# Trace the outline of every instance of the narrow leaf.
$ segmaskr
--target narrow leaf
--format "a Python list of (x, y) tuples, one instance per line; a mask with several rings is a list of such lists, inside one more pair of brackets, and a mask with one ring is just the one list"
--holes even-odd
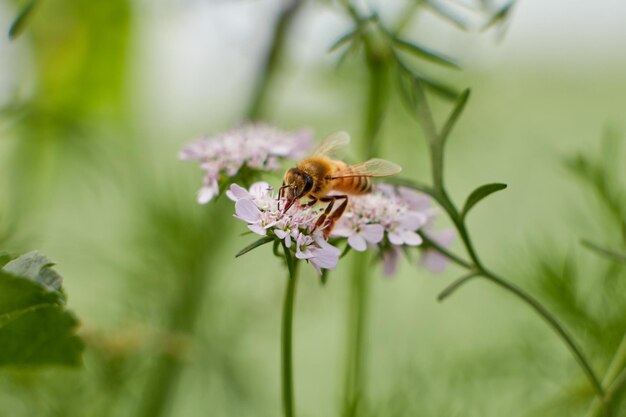
[(456, 280), (447, 287), (439, 294), (437, 298), (439, 302), (443, 301), (452, 294), (463, 285), (468, 282), (473, 278), (479, 275), (478, 273), (472, 272), (461, 277)]
[(444, 98), (448, 100), (455, 100), (460, 95), (459, 91), (455, 88), (442, 82), (426, 77), (422, 75), (417, 76), (424, 84), (428, 89)]
[(455, 106), (452, 112), (444, 125), (440, 134), (440, 139), (444, 144), (450, 134), (458, 119), (462, 113), (469, 98), (470, 94), (470, 89), (466, 89), (458, 98), (455, 104)]
[(31, 0), (21, 11), (11, 25), (8, 32), (8, 36), (10, 40), (13, 40), (23, 32), (27, 25), (28, 21), (32, 18), (35, 7), (39, 0)]
[(426, 2), (426, 5), (430, 7), (431, 10), (451, 23), (460, 29), (466, 31), (469, 29), (469, 25), (459, 16), (455, 12), (438, 1), (430, 0)]
[(412, 54), (417, 57), (428, 60), (436, 64), (437, 64), (457, 69), (460, 69), (459, 65), (451, 58), (413, 42), (394, 37), (393, 42), (398, 48)]
[(465, 217), (471, 208), (473, 207), (479, 202), (491, 194), (504, 189), (507, 188), (507, 184), (497, 183), (491, 183), (479, 187), (472, 192), (467, 199), (461, 214), (462, 217)]
[(235, 255), (235, 257), (239, 257), (245, 254), (258, 247), (270, 242), (274, 240), (274, 238), (270, 236), (264, 236), (241, 250)]
[(516, 1), (512, 1), (505, 5), (494, 14), (491, 18), (484, 26), (481, 30), (485, 31), (496, 25), (504, 23), (510, 15), (514, 5)]
[(357, 31), (356, 29), (353, 30), (343, 35), (330, 47), (328, 52), (333, 52), (342, 46), (346, 44), (353, 38)]
[(603, 247), (587, 240), (582, 240), (582, 245), (602, 256), (615, 261), (626, 264), (626, 254), (620, 253)]

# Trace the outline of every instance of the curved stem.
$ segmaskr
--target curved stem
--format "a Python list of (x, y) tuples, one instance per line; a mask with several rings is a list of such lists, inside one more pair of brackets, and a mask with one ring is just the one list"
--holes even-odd
[(599, 398), (604, 399), (605, 393), (600, 381), (581, 349), (569, 333), (560, 323), (553, 314), (546, 309), (540, 302), (516, 285), (493, 273), (481, 268), (480, 274), (484, 277), (515, 295), (535, 310), (552, 328), (560, 337), (570, 350), (588, 378)]
[[(463, 217), (453, 203), (447, 193), (444, 182), (444, 147), (445, 141), (465, 102), (459, 103), (446, 124), (448, 130), (440, 134), (437, 129), (427, 98), (421, 86), (416, 82), (415, 89), (417, 100), (416, 114), (429, 144), (433, 186), (437, 199), (452, 221), (463, 242), (464, 246), (472, 261), (470, 265), (457, 256), (437, 245), (432, 245), (436, 250), (463, 266), (507, 290), (519, 298), (531, 307), (544, 319), (566, 344), (585, 373), (600, 400), (605, 404), (605, 392), (599, 379), (581, 349), (572, 337), (552, 314), (540, 302), (520, 288), (510, 282), (488, 270), (482, 263), (473, 245)], [(468, 278), (462, 280), (454, 289), (468, 281)]]
[(281, 335), (281, 355), (282, 395), (283, 409), (285, 417), (294, 417), (295, 415), (293, 380), (293, 358), (292, 349), (293, 313), (297, 283), (298, 261), (292, 256), (290, 251), (283, 242), (283, 247), (288, 268), (289, 273), (283, 306)]

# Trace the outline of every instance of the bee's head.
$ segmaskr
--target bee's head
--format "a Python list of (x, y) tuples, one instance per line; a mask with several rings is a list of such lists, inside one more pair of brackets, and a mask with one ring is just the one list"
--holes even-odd
[(305, 172), (297, 168), (290, 168), (285, 174), (279, 196), (281, 198), (285, 198), (287, 201), (284, 211), (287, 211), (295, 202), (306, 195), (313, 188), (313, 178)]

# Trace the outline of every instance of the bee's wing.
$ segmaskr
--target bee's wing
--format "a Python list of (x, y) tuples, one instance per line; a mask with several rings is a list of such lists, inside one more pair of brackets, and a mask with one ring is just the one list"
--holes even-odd
[(335, 156), (337, 152), (348, 145), (350, 141), (350, 136), (344, 131), (340, 131), (334, 133), (330, 135), (326, 138), (324, 140), (313, 153), (313, 156), (331, 157)]
[(403, 169), (398, 165), (389, 161), (381, 159), (370, 159), (370, 160), (357, 164), (348, 166), (334, 173), (332, 177), (333, 179), (362, 176), (365, 177), (381, 177), (393, 175), (398, 173)]

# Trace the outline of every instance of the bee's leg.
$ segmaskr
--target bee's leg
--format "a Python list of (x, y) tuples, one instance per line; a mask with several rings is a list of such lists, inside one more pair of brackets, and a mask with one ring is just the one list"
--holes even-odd
[(325, 210), (324, 211), (319, 217), (312, 231), (313, 232), (314, 231), (319, 227), (324, 224), (334, 205), (335, 200), (337, 196), (326, 196), (328, 197), (323, 197), (318, 200), (323, 203), (328, 203)]
[(284, 191), (286, 187), (284, 180), (279, 190), (277, 199), (278, 201), (277, 207), (280, 212), (280, 202), (283, 198), (284, 194)]
[(328, 218), (326, 222), (326, 226), (323, 232), (326, 239), (332, 231), (337, 220), (341, 217), (347, 206), (348, 200), (348, 195), (340, 195), (335, 197), (335, 201), (341, 199), (343, 200), (337, 208)]
[(309, 197), (311, 200), (305, 204), (306, 207), (310, 207), (317, 203), (318, 199), (316, 198), (318, 197), (310, 196)]

